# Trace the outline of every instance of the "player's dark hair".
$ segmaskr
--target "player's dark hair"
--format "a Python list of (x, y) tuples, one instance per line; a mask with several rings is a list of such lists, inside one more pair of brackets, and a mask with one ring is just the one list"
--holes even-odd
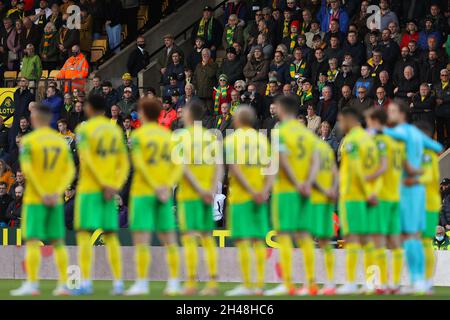
[(253, 108), (247, 105), (241, 105), (235, 114), (238, 118), (240, 123), (245, 126), (253, 127), (256, 121), (256, 114)]
[(275, 98), (275, 102), (284, 112), (293, 116), (297, 115), (299, 109), (297, 100), (295, 97), (291, 96), (286, 96), (282, 95)]
[(190, 103), (186, 106), (189, 110), (192, 121), (201, 121), (203, 118), (205, 111), (203, 104), (199, 102), (195, 101)]
[(39, 114), (39, 115), (43, 117), (50, 118), (52, 117), (52, 113), (51, 109), (48, 105), (40, 103), (37, 103), (33, 110)]
[(146, 119), (150, 121), (157, 121), (163, 108), (161, 103), (158, 99), (154, 98), (150, 98), (146, 97), (139, 100), (138, 105), (138, 110), (142, 110), (143, 113)]
[(4, 181), (0, 181), (0, 186), (4, 186), (7, 187), (7, 183)]
[(66, 119), (62, 118), (63, 119), (59, 119), (57, 122), (57, 124), (62, 123), (67, 125), (68, 123)]
[(408, 104), (406, 103), (401, 99), (395, 98), (394, 100), (394, 104), (396, 104), (398, 106), (400, 113), (408, 115), (410, 112), (410, 108)]
[(387, 113), (384, 109), (380, 108), (372, 108), (368, 110), (367, 115), (370, 118), (377, 121), (382, 125), (386, 125), (387, 123), (388, 118)]
[(351, 107), (344, 107), (340, 112), (341, 115), (345, 117), (350, 117), (356, 120), (360, 121), (361, 115), (358, 109)]
[(434, 135), (433, 134), (433, 129), (429, 122), (423, 121), (418, 121), (414, 123), (415, 126), (427, 135), (430, 136)]
[(104, 111), (106, 110), (107, 106), (107, 105), (106, 101), (104, 97), (98, 94), (90, 94), (88, 97), (87, 102), (91, 107), (94, 110), (99, 112)]

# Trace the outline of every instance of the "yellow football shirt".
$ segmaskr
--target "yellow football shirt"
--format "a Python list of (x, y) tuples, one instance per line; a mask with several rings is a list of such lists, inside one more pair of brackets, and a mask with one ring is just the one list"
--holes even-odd
[(23, 137), (20, 150), (20, 162), (21, 168), (27, 180), (27, 186), (25, 189), (23, 201), (26, 204), (39, 204), (43, 202), (41, 200), (44, 195), (61, 194), (61, 202), (62, 200), (62, 194), (72, 181), (74, 177), (75, 171), (72, 155), (64, 138), (57, 132), (48, 127), (37, 129)]
[[(335, 155), (333, 149), (326, 142), (321, 139), (317, 139), (317, 143), (316, 147), (319, 152), (320, 156), (320, 165), (319, 170), (316, 177), (316, 183), (324, 190), (329, 190), (333, 185), (334, 179), (333, 172), (333, 168), (335, 164)], [(311, 193), (311, 199), (312, 203), (316, 204), (320, 204), (329, 203), (330, 201), (327, 196), (314, 187)]]
[[(270, 163), (270, 156), (269, 143), (267, 137), (252, 128), (241, 128), (225, 138), (225, 144), (226, 164), (237, 164), (240, 170), (252, 188), (257, 192), (263, 191), (265, 181), (264, 168), (267, 168)], [(235, 177), (231, 175), (229, 181), (229, 202), (233, 204), (246, 202), (252, 199), (251, 194), (237, 181)]]
[(340, 170), (340, 186), (339, 191), (341, 201), (366, 201), (371, 194), (375, 193), (376, 189), (376, 182), (367, 182), (366, 177), (375, 172), (379, 167), (379, 156), (376, 144), (370, 135), (361, 127), (354, 127), (344, 138), (340, 148), (341, 157)]
[(144, 195), (149, 196), (155, 194), (155, 189), (162, 186), (173, 187), (178, 181), (182, 172), (181, 166), (172, 161), (172, 153), (174, 145), (171, 132), (167, 129), (155, 123), (150, 123), (142, 126), (134, 131), (131, 136), (131, 152), (134, 169), (134, 173), (130, 193), (133, 196), (140, 196)]
[[(216, 169), (217, 161), (223, 161), (222, 156), (222, 150), (216, 136), (209, 132), (200, 125), (195, 125), (185, 128), (177, 137), (177, 141), (184, 164), (189, 170), (203, 190), (212, 190), (213, 184), (216, 173)], [(177, 196), (178, 201), (196, 200), (201, 198), (185, 176), (180, 181)]]
[(423, 175), (420, 177), (419, 181), (424, 184), (426, 193), (426, 211), (435, 212), (439, 212), (441, 208), (441, 196), (439, 188), (440, 171), (439, 166), (439, 160), (438, 155), (434, 152), (430, 150), (426, 149), (424, 152), (422, 167), (424, 171)]
[(103, 187), (107, 186), (118, 189), (122, 187), (128, 176), (130, 166), (127, 149), (124, 142), (124, 136), (122, 130), (118, 126), (111, 123), (110, 120), (103, 116), (97, 116), (79, 125), (76, 130), (77, 148), (80, 160), (79, 182), (77, 191), (87, 193), (101, 192)]
[[(295, 119), (294, 119), (283, 122), (280, 126), (278, 131), (273, 131), (275, 139), (278, 134), (279, 148), (279, 153), (283, 152), (287, 155), (288, 161), (298, 181), (303, 182), (307, 179), (312, 165), (314, 152), (319, 139), (305, 126)], [(289, 180), (284, 170), (280, 169), (274, 185), (274, 193), (296, 192), (296, 188)]]
[(400, 199), (400, 189), (402, 181), (403, 164), (406, 158), (406, 152), (404, 143), (396, 140), (385, 134), (378, 134), (374, 136), (380, 157), (386, 157), (387, 161), (387, 169), (381, 176), (381, 186), (379, 190), (379, 200), (385, 201), (398, 202)]

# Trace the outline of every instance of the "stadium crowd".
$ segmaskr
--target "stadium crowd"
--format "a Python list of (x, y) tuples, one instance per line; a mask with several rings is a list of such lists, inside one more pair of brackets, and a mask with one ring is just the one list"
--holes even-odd
[[(86, 119), (83, 111), (85, 96), (91, 93), (100, 93), (107, 99), (105, 114), (121, 127), (128, 142), (132, 131), (142, 125), (135, 108), (140, 96), (160, 97), (164, 108), (158, 123), (173, 130), (183, 127), (182, 114), (184, 104), (199, 99), (207, 106), (208, 114), (203, 120), (204, 127), (218, 129), (224, 134), (232, 125), (233, 114), (242, 103), (254, 108), (258, 117), (257, 127), (269, 131), (278, 124), (277, 111), (273, 102), (278, 95), (292, 95), (298, 100), (298, 118), (332, 147), (339, 159), (338, 151), (342, 136), (336, 124), (338, 112), (346, 106), (357, 108), (362, 113), (371, 107), (385, 108), (393, 98), (400, 98), (409, 104), (411, 122), (426, 121), (434, 128), (436, 139), (450, 148), (450, 95), (449, 74), (450, 41), (448, 37), (450, 10), (448, 1), (330, 0), (231, 0), (224, 4), (224, 15), (220, 18), (214, 16), (213, 9), (207, 5), (192, 31), (192, 48), (185, 52), (176, 45), (173, 35), (163, 36), (164, 48), (157, 60), (161, 77), (160, 88), (138, 88), (134, 82), (137, 73), (151, 63), (143, 38), (132, 31), (129, 35), (137, 39), (135, 50), (130, 54), (121, 85), (115, 89), (111, 82), (98, 77), (88, 80), (89, 68), (88, 59), (91, 41), (106, 31), (110, 48), (116, 50), (122, 9), (128, 12), (119, 0), (84, 0), (80, 2), (82, 25), (80, 30), (68, 29), (66, 9), (73, 1), (38, 1), (36, 8), (29, 1), (13, 0), (9, 3), (0, 1), (0, 15), (3, 19), (3, 27), (0, 31), (0, 60), (3, 70), (22, 71), (14, 97), (16, 112), (10, 128), (0, 122), (0, 223), (4, 226), (20, 225), (20, 204), (25, 182), (18, 163), (19, 144), (22, 137), (31, 130), (28, 118), (35, 99), (35, 82), (40, 79), (42, 70), (61, 69), (59, 78), (69, 78), (68, 72), (77, 71), (82, 82), (73, 82), (70, 87), (58, 85), (58, 81), (50, 81), (43, 102), (53, 109), (52, 126), (64, 136), (76, 155), (74, 128)], [(445, 233), (450, 230), (450, 180), (444, 179), (441, 185), (443, 200), (441, 219), (442, 231), (436, 239), (436, 248), (450, 248), (450, 243)], [(66, 190), (66, 226), (72, 229), (74, 188)], [(127, 190), (121, 193), (121, 226), (127, 227)], [(374, 13), (367, 10), (373, 4), (380, 9)]]

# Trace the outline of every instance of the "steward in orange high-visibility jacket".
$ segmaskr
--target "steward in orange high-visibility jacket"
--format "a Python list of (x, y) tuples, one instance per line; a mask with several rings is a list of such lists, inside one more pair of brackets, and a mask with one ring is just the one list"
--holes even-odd
[[(72, 48), (72, 56), (67, 59), (62, 68), (57, 76), (57, 79), (73, 79), (71, 83), (71, 90), (76, 89), (83, 91), (85, 90), (86, 79), (89, 73), (89, 65), (84, 55), (80, 51), (79, 45), (74, 45)], [(69, 87), (70, 81), (65, 81), (65, 92), (69, 92)]]

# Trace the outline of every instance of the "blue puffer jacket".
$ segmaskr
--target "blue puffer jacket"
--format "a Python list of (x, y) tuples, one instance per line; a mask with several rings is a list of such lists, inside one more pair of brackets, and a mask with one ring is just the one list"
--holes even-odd
[[(326, 0), (322, 0), (322, 4), (320, 10), (317, 15), (317, 19), (318, 19), (320, 23), (321, 29), (324, 33), (329, 31), (329, 26), (331, 14), (330, 9), (326, 4)], [(346, 33), (348, 29), (349, 19), (349, 17), (347, 13), (344, 9), (340, 8), (339, 11), (339, 21), (340, 31), (344, 33)]]

